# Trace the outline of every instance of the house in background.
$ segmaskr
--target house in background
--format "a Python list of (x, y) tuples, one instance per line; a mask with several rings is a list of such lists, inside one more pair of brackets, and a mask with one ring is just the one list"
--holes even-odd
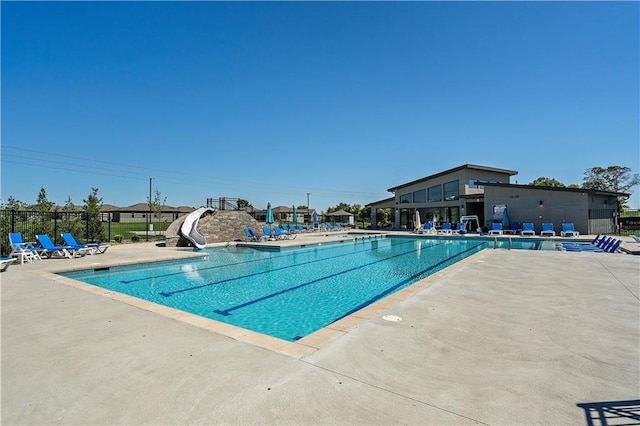
[(162, 210), (159, 216), (150, 212), (150, 208), (148, 203), (139, 203), (126, 207), (119, 207), (107, 204), (103, 205), (100, 211), (101, 217), (103, 221), (122, 222), (147, 222), (150, 213), (153, 222), (167, 222), (171, 223), (179, 217), (187, 214), (195, 210), (193, 207), (183, 206), (178, 207), (162, 206)]
[(354, 214), (348, 212), (342, 209), (331, 213), (324, 214), (326, 215), (328, 221), (334, 221), (343, 225), (347, 226), (354, 226), (355, 222), (354, 221)]
[[(271, 208), (276, 222), (293, 222), (293, 208), (285, 206), (279, 206)], [(312, 223), (312, 216), (316, 209), (296, 209), (297, 219), (298, 223)], [(256, 209), (252, 207), (242, 208), (258, 221), (261, 222), (265, 222), (266, 218), (266, 209)]]
[(558, 233), (564, 222), (572, 222), (580, 234), (616, 233), (618, 212), (618, 197), (628, 198), (630, 194), (586, 189), (547, 187), (511, 184), (510, 178), (518, 173), (512, 170), (470, 164), (466, 164), (447, 170), (387, 189), (395, 195), (391, 198), (367, 204), (371, 209), (371, 219), (372, 227), (378, 227), (378, 209), (389, 208), (392, 213), (391, 221), (393, 229), (412, 229), (416, 209), (420, 212), (421, 222), (434, 221), (438, 225), (447, 222), (454, 223), (459, 222), (462, 216), (477, 216), (481, 226), (490, 227), (494, 219), (494, 211), (497, 206), (507, 206), (509, 222), (532, 222), (538, 233), (542, 223), (548, 222), (553, 223)]

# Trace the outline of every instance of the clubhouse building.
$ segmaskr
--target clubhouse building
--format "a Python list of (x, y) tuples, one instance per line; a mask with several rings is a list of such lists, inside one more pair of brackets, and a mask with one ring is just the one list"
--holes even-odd
[[(518, 171), (470, 164), (466, 164), (390, 188), (393, 197), (370, 203), (372, 228), (390, 227), (394, 229), (414, 229), (415, 210), (419, 210), (421, 222), (434, 221), (438, 227), (447, 222), (454, 224), (464, 217), (477, 217), (479, 225), (490, 229), (492, 222), (502, 221), (504, 225), (503, 213), (506, 209), (508, 221), (506, 228), (515, 227), (524, 222), (532, 222), (538, 235), (543, 223), (552, 223), (558, 235), (564, 222), (572, 222), (579, 234), (610, 234), (616, 232), (618, 215), (618, 198), (628, 198), (630, 194), (579, 188), (568, 188), (511, 184), (510, 179)], [(391, 209), (390, 223), (382, 223), (379, 209)]]

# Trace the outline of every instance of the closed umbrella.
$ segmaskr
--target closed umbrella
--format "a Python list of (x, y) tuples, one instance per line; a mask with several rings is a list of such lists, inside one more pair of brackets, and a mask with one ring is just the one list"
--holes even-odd
[(506, 204), (505, 207), (503, 211), (502, 221), (503, 229), (509, 229), (510, 227), (510, 222), (507, 209), (507, 208)]
[(418, 209), (415, 210), (414, 228), (416, 232), (419, 231), (422, 226), (421, 221), (420, 214)]
[(314, 230), (318, 228), (318, 216), (316, 212), (314, 210), (313, 217), (313, 226)]
[[(270, 202), (269, 202), (267, 206), (266, 218), (265, 223), (269, 225), (273, 224), (274, 223), (274, 219), (272, 210)], [(270, 227), (269, 226), (271, 232), (271, 225)]]
[(296, 205), (292, 206), (293, 215), (292, 220), (295, 223), (299, 222), (298, 221), (297, 214), (297, 210), (295, 206)]

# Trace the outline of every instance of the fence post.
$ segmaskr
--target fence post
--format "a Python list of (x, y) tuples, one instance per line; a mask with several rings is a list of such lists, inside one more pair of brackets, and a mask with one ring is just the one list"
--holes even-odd
[(53, 234), (54, 239), (54, 243), (59, 240), (58, 231), (57, 233), (58, 227), (58, 216), (55, 211), (54, 213), (53, 211), (54, 226), (54, 230)]

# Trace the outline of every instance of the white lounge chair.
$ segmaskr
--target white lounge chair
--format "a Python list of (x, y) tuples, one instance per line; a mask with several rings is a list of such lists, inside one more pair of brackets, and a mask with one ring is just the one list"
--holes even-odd
[(492, 229), (491, 229), (487, 232), (491, 235), (501, 235), (503, 234), (502, 223), (493, 223), (492, 225)]
[(540, 236), (555, 236), (556, 234), (553, 228), (553, 224), (551, 223), (542, 223), (542, 227), (541, 231)]
[(11, 248), (10, 257), (16, 258), (21, 265), (26, 261), (30, 263), (35, 260), (41, 260), (40, 252), (43, 250), (36, 246), (31, 242), (24, 242), (22, 235), (19, 231), (14, 233), (9, 233), (9, 237)]
[(63, 240), (66, 245), (72, 247), (76, 247), (87, 250), (87, 254), (91, 254), (104, 253), (110, 246), (109, 244), (99, 243), (93, 243), (81, 244), (77, 243), (75, 239), (71, 233), (62, 233), (61, 236)]
[(522, 229), (520, 235), (523, 236), (535, 236), (536, 234), (533, 223), (523, 223), (522, 225)]
[(574, 225), (573, 223), (562, 223), (561, 237), (568, 237), (570, 236), (577, 237), (580, 235), (578, 231), (575, 230)]
[(439, 234), (451, 235), (452, 233), (451, 224), (448, 222), (444, 223), (443, 222), (442, 228), (436, 232)]

